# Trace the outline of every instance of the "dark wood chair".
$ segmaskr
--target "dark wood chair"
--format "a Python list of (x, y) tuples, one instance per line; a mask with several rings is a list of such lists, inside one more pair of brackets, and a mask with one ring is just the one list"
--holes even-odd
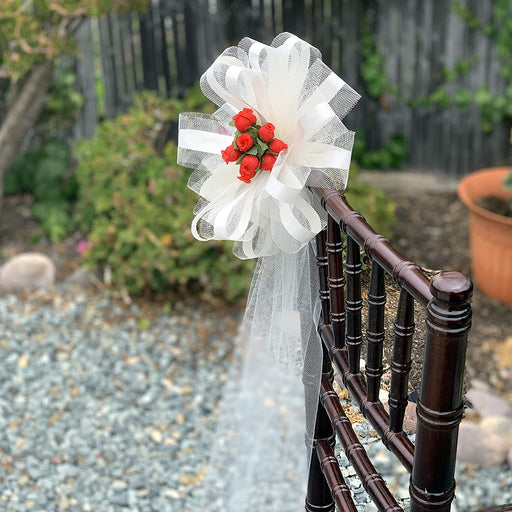
[[(415, 264), (403, 258), (384, 237), (376, 234), (361, 215), (350, 207), (343, 195), (328, 189), (313, 189), (313, 193), (320, 199), (329, 216), (327, 229), (317, 236), (317, 259), (320, 276), (320, 294), (322, 313), (318, 327), (324, 350), (323, 372), (313, 452), (306, 501), (307, 512), (353, 511), (357, 510), (334, 453), (335, 439), (337, 435), (346, 456), (358, 475), (367, 493), (380, 511), (402, 511), (383, 479), (377, 472), (354, 431), (333, 387), (333, 364), (344, 384), (366, 418), (377, 432), (386, 448), (392, 452), (411, 475), (409, 488), (411, 512), (449, 511), (455, 492), (454, 472), (459, 422), (463, 416), (463, 380), (468, 333), (471, 325), (471, 308), (472, 282), (459, 272), (441, 272), (429, 280)], [(404, 414), (406, 409), (414, 327), (414, 301), (426, 309), (426, 336), (420, 389), (417, 404), (417, 430), (414, 446), (403, 429)], [(394, 332), (388, 414), (379, 400), (379, 392), (383, 371), (384, 317), (386, 299), (385, 272), (401, 287)], [(365, 334), (362, 328), (363, 298), (361, 280), (361, 248), (371, 261), (371, 274), (367, 297), (368, 319)], [(365, 376), (360, 369), (360, 360), (363, 337), (367, 341)], [(495, 510), (512, 510), (504, 506)]]

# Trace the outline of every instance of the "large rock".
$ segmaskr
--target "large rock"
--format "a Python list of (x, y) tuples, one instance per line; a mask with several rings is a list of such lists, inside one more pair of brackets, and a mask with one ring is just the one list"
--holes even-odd
[(495, 434), (484, 431), (477, 425), (471, 422), (463, 421), (460, 425), (457, 452), (457, 459), (461, 462), (475, 464), (484, 468), (488, 468), (501, 465), (506, 459), (509, 450), (501, 437)]
[[(403, 430), (407, 431), (412, 434), (416, 432), (417, 424), (416, 403), (412, 402), (408, 402), (404, 416), (403, 426)], [(385, 397), (385, 395), (380, 395), (381, 402), (383, 402), (384, 408), (388, 414), (390, 410), (389, 403)], [(385, 398), (383, 401), (383, 397)]]
[(490, 416), (483, 418), (479, 425), (480, 429), (487, 432), (500, 436), (503, 442), (504, 442), (508, 449), (512, 449), (512, 417), (500, 416)]
[(512, 416), (512, 405), (504, 399), (489, 391), (483, 389), (471, 388), (466, 395), (467, 399), (471, 402), (475, 410), (481, 417), (494, 416)]
[(10, 259), (0, 267), (0, 290), (5, 291), (27, 291), (51, 287), (55, 282), (56, 270), (55, 265), (49, 257), (41, 253), (33, 252), (29, 252), (20, 254)]

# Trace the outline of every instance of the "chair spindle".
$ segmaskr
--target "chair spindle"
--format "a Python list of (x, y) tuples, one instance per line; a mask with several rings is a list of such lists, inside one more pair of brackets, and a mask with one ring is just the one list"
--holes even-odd
[(328, 281), (330, 293), (330, 305), (331, 303), (330, 317), (335, 339), (336, 346), (340, 348), (345, 346), (345, 325), (346, 319), (344, 290), (345, 284), (345, 280), (343, 272), (343, 246), (340, 227), (329, 214), (328, 218), (326, 250), (328, 257)]
[(368, 298), (368, 320), (366, 337), (367, 339), (367, 361), (366, 366), (367, 388), (368, 401), (373, 402), (378, 401), (379, 397), (380, 383), (383, 370), (382, 360), (383, 356), (383, 345), (385, 337), (384, 320), (386, 297), (384, 277), (384, 272), (381, 266), (373, 261)]
[(327, 238), (326, 234), (326, 230), (322, 230), (316, 237), (316, 243), (317, 253), (316, 257), (319, 273), (319, 295), (321, 302), (323, 319), (324, 323), (329, 324), (330, 322), (330, 295), (328, 283), (328, 260), (326, 250), (326, 242)]
[(411, 367), (411, 358), (412, 340), (415, 328), (414, 321), (414, 299), (406, 290), (402, 289), (400, 295), (396, 320), (394, 327), (394, 343), (391, 367), (391, 382), (389, 398), (390, 418), (390, 428), (395, 432), (400, 432), (403, 427), (404, 416), (407, 405), (408, 380)]
[(350, 373), (359, 373), (360, 369), (360, 359), (362, 340), (361, 317), (362, 306), (361, 281), (362, 268), (360, 254), (360, 249), (357, 243), (349, 236), (347, 236), (347, 252), (345, 270), (347, 291), (345, 304), (347, 317), (347, 326), (346, 341), (348, 356)]

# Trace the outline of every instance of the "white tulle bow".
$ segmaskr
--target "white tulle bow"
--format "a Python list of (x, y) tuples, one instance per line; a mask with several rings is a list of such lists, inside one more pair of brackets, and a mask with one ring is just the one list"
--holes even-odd
[[(318, 50), (292, 34), (282, 33), (268, 46), (245, 37), (237, 47), (228, 48), (201, 77), (201, 87), (205, 95), (220, 107), (213, 115), (188, 113), (179, 115), (178, 163), (194, 169), (188, 185), (201, 196), (195, 210), (192, 232), (200, 240), (219, 239), (234, 240), (234, 254), (241, 258), (258, 258), (244, 319), (244, 330), (235, 354), (232, 373), (221, 408), (218, 432), (211, 456), (202, 510), (224, 512), (295, 512), (300, 509), (308, 470), (318, 402), (322, 361), (321, 343), (315, 329), (315, 321), (319, 313), (318, 282), (312, 239), (325, 227), (327, 214), (307, 187), (314, 186), (342, 189), (346, 186), (354, 134), (346, 129), (341, 120), (359, 99), (359, 95), (323, 63)], [(235, 162), (225, 162), (220, 152), (232, 144), (236, 133), (230, 121), (245, 108), (252, 109), (258, 126), (270, 122), (275, 128), (275, 136), (288, 146), (279, 153), (271, 171), (261, 170), (247, 183), (237, 178), (241, 167)], [(308, 457), (302, 451), (305, 430)]]
[[(192, 231), (197, 239), (223, 239), (236, 241), (235, 254), (242, 259), (272, 255), (279, 251), (295, 253), (307, 244), (325, 225), (325, 215), (308, 190), (307, 185), (344, 189), (347, 181), (354, 133), (347, 130), (341, 120), (357, 101), (360, 96), (325, 65), (318, 50), (292, 34), (284, 33), (276, 37), (270, 47), (246, 37), (237, 47), (228, 48), (202, 76), (201, 87), (205, 95), (221, 108), (211, 116), (187, 113), (180, 115), (178, 163), (197, 169), (190, 178), (189, 186), (202, 197), (196, 208)], [(277, 137), (288, 145), (288, 149), (280, 153), (271, 172), (260, 172), (249, 185), (237, 179), (239, 167), (233, 162), (226, 164), (221, 157), (221, 151), (232, 143), (235, 130), (229, 123), (234, 115), (245, 108), (251, 108), (256, 115), (258, 124), (273, 123)]]

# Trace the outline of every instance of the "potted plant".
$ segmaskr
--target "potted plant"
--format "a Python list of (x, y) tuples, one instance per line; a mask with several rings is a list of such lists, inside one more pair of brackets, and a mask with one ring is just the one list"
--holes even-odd
[(470, 226), (470, 238), (473, 278), (478, 287), (487, 295), (504, 303), (512, 305), (512, 167), (496, 167), (480, 170), (470, 174), (461, 180), (458, 190), (458, 196), (469, 210)]

